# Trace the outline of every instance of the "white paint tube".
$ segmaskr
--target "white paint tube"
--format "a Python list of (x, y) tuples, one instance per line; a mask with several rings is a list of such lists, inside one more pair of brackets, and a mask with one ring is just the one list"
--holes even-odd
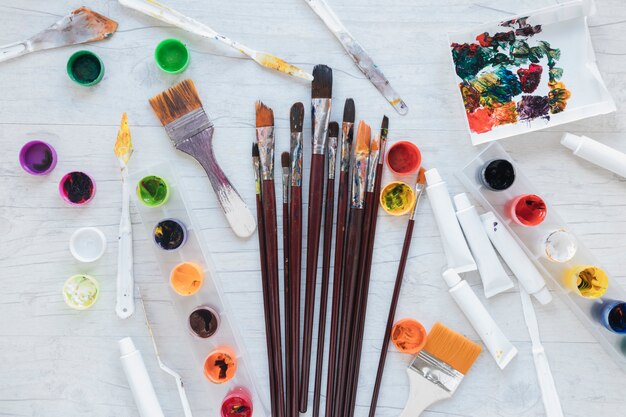
[(443, 272), (443, 277), (449, 288), (449, 292), (480, 337), (501, 370), (504, 369), (517, 354), (518, 350), (514, 347), (495, 322), (489, 313), (465, 280), (462, 280), (458, 274), (451, 268)]
[(585, 136), (579, 136), (568, 133), (565, 133), (561, 140), (561, 144), (573, 151), (574, 155), (613, 172), (626, 179), (626, 154), (623, 153), (590, 138)]
[(484, 229), (492, 243), (511, 270), (528, 293), (532, 295), (543, 305), (547, 304), (552, 300), (552, 296), (547, 288), (543, 277), (532, 262), (507, 229), (495, 216), (493, 212), (488, 212), (480, 216)]
[(466, 194), (462, 193), (454, 196), (454, 202), (457, 210), (456, 215), (478, 267), (483, 284), (485, 297), (489, 298), (507, 290), (513, 288), (514, 284), (504, 269), (497, 256), (484, 229), (481, 221), (475, 207), (470, 202)]
[(428, 185), (426, 189), (432, 210), (440, 232), (442, 243), (447, 260), (448, 267), (453, 269), (459, 273), (477, 270), (477, 267), (468, 247), (458, 222), (446, 184), (441, 177), (436, 169), (431, 169), (425, 172), (426, 181)]

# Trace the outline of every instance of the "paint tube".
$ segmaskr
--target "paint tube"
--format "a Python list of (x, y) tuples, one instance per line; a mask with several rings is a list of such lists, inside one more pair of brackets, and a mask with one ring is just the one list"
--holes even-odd
[(489, 298), (509, 289), (513, 288), (514, 284), (504, 269), (497, 256), (485, 232), (481, 221), (475, 207), (471, 204), (465, 192), (454, 196), (454, 202), (457, 210), (456, 214), (465, 236), (478, 267), (483, 284), (485, 297)]
[(468, 247), (455, 214), (451, 199), (448, 192), (446, 183), (444, 182), (436, 169), (431, 169), (425, 172), (426, 181), (428, 185), (426, 189), (436, 222), (440, 232), (442, 243), (447, 260), (448, 266), (459, 273), (477, 270), (477, 267)]
[(480, 216), (484, 228), (492, 243), (511, 270), (528, 293), (534, 296), (543, 305), (547, 304), (552, 300), (552, 296), (547, 288), (543, 277), (507, 229), (495, 216), (493, 212), (488, 212)]
[(511, 343), (495, 322), (489, 313), (465, 280), (462, 280), (458, 274), (451, 268), (443, 272), (443, 277), (449, 288), (449, 292), (480, 337), (501, 370), (504, 369), (508, 364), (516, 355), (518, 351)]
[(566, 132), (561, 139), (561, 144), (573, 151), (574, 155), (584, 159), (594, 164), (609, 170), (625, 178), (626, 178), (626, 154), (623, 153), (590, 138), (585, 136), (577, 136)]
[(131, 338), (127, 337), (119, 341), (119, 346), (121, 355), (120, 357), (123, 369), (126, 376), (138, 410), (141, 417), (165, 417), (160, 405), (140, 352), (136, 348)]

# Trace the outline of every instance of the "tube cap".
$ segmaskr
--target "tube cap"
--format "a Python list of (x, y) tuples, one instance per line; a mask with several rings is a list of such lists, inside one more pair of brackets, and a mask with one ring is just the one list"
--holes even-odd
[(137, 350), (131, 338), (127, 337), (122, 339), (118, 342), (120, 350), (121, 355), (124, 356), (128, 355), (136, 351)]
[(561, 140), (561, 144), (567, 148), (575, 152), (579, 150), (579, 149), (582, 145), (583, 141), (583, 137), (579, 136), (569, 133), (566, 132), (563, 136)]
[(450, 288), (461, 282), (461, 278), (459, 275), (454, 269), (450, 268), (450, 269), (445, 270), (442, 275), (445, 281)]
[(472, 206), (466, 193), (461, 193), (454, 196), (454, 201), (457, 211), (461, 211), (469, 208), (472, 207)]
[(443, 181), (441, 177), (436, 168), (432, 168), (434, 169), (427, 170), (424, 175), (425, 175), (427, 184), (429, 185), (433, 185), (439, 183)]
[(541, 290), (533, 294), (533, 296), (541, 303), (539, 304), (545, 305), (551, 302), (552, 300), (552, 296), (547, 287), (543, 287)]

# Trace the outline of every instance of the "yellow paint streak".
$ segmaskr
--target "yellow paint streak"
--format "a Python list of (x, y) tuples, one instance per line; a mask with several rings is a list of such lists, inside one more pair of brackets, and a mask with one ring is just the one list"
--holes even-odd
[(128, 122), (127, 114), (124, 111), (122, 118), (116, 142), (114, 148), (115, 155), (123, 161), (126, 166), (131, 156), (133, 151), (133, 147)]
[(265, 67), (279, 71), (289, 75), (308, 80), (313, 80), (313, 76), (309, 74), (295, 66), (269, 53), (259, 52), (256, 56), (255, 61), (261, 65)]

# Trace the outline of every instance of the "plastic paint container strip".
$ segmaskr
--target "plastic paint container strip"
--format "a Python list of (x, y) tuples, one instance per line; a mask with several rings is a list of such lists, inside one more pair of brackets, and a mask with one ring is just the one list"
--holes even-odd
[(422, 159), (421, 153), (418, 147), (414, 143), (407, 141), (400, 141), (393, 144), (388, 150), (386, 160), (388, 167), (392, 173), (400, 176), (413, 174), (420, 168)]
[(138, 183), (136, 191), (138, 199), (146, 206), (155, 208), (163, 206), (169, 199), (170, 195), (170, 187), (164, 179), (155, 175), (151, 175), (143, 178)]
[(59, 184), (59, 192), (63, 200), (72, 205), (82, 205), (90, 202), (94, 197), (96, 193), (96, 185), (94, 180), (86, 173), (78, 171), (74, 171), (64, 175)]
[(193, 335), (203, 339), (206, 339), (212, 336), (218, 331), (220, 323), (220, 317), (216, 310), (208, 306), (203, 305), (196, 308), (190, 315), (188, 321), (190, 331)]
[(19, 161), (22, 168), (28, 173), (32, 175), (44, 175), (50, 173), (56, 167), (57, 161), (57, 154), (54, 148), (48, 143), (38, 140), (34, 140), (26, 143), (21, 149), (19, 155)]
[(155, 50), (155, 60), (159, 68), (165, 72), (175, 74), (183, 72), (189, 66), (190, 56), (187, 47), (180, 40), (171, 38), (172, 39), (166, 39), (158, 44)]
[(236, 387), (226, 395), (222, 403), (221, 410), (221, 417), (251, 417), (253, 414), (253, 406), (250, 393), (246, 388), (240, 387)]
[(94, 227), (84, 227), (76, 230), (71, 236), (69, 245), (72, 256), (78, 261), (87, 263), (95, 261), (102, 257), (106, 249), (106, 238), (102, 231)]
[(530, 227), (536, 226), (540, 224), (545, 220), (547, 213), (547, 205), (541, 197), (533, 194), (517, 196), (510, 204), (510, 218), (516, 223), (523, 226)]
[(427, 339), (427, 333), (422, 324), (415, 320), (410, 318), (405, 318), (395, 323), (392, 329), (391, 335), (391, 339), (396, 348), (402, 353), (412, 354), (416, 354), (425, 346)]
[(101, 59), (93, 52), (85, 50), (81, 50), (74, 53), (69, 59), (67, 65), (67, 72), (70, 78), (75, 82), (83, 86), (92, 86), (100, 82), (104, 75), (104, 65)]
[(416, 199), (414, 190), (406, 183), (398, 181), (394, 181), (386, 185), (383, 189), (380, 195), (380, 204), (386, 212), (394, 216), (401, 216), (410, 212), (414, 204)]
[(488, 162), (484, 165), (480, 173), (480, 181), (487, 189), (494, 191), (503, 191), (511, 187), (515, 181), (515, 175), (516, 177), (515, 169), (512, 163), (505, 159), (496, 159)]
[(598, 267), (591, 265), (578, 265), (566, 271), (564, 277), (564, 283), (566, 287), (576, 291), (583, 297), (593, 299), (598, 298), (604, 295), (608, 288), (608, 276), (605, 271)]
[(175, 250), (184, 245), (187, 239), (187, 229), (181, 221), (174, 219), (165, 219), (161, 221), (154, 227), (153, 232), (154, 241), (161, 249), (170, 251)]
[(97, 280), (89, 275), (79, 274), (71, 277), (64, 283), (63, 290), (64, 299), (67, 305), (72, 308), (78, 310), (85, 310), (91, 307), (99, 299), (100, 289)]
[(198, 264), (191, 262), (183, 262), (173, 268), (170, 275), (170, 283), (173, 290), (178, 294), (182, 296), (190, 296), (196, 294), (202, 286), (204, 281), (204, 271)]
[(204, 376), (210, 381), (216, 384), (222, 384), (232, 379), (235, 375), (237, 367), (237, 360), (236, 356), (232, 350), (228, 348), (220, 348), (210, 353), (207, 357), (204, 364)]

